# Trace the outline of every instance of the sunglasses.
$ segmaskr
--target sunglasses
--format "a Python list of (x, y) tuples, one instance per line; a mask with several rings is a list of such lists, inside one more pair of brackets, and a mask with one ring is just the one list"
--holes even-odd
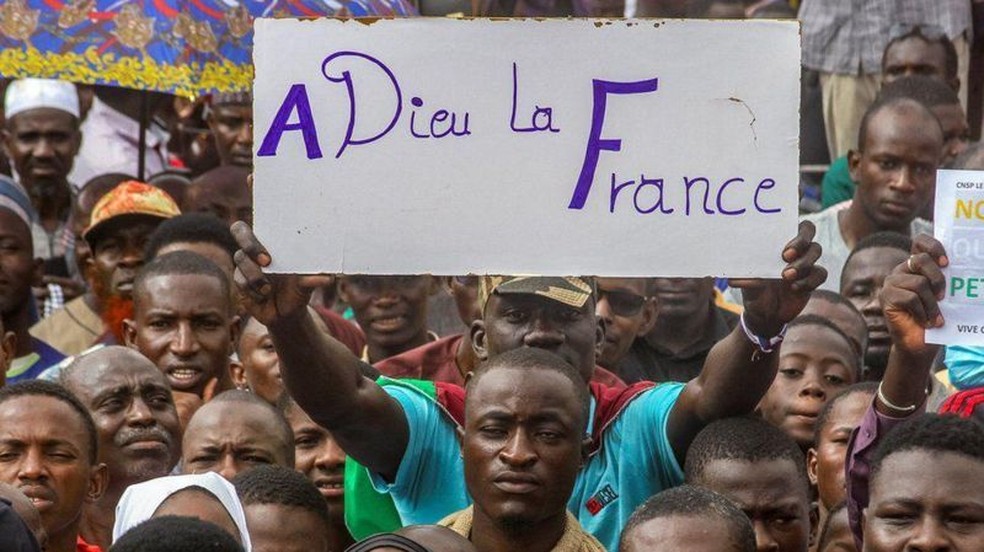
[(946, 36), (945, 30), (938, 25), (928, 24), (894, 23), (890, 28), (889, 35), (889, 42), (894, 41), (898, 39), (912, 35), (918, 35), (930, 41), (938, 41)]
[(610, 309), (615, 315), (623, 317), (630, 317), (638, 315), (644, 306), (647, 299), (646, 297), (629, 292), (623, 291), (610, 291), (599, 288), (597, 291), (597, 297), (598, 301), (606, 299)]

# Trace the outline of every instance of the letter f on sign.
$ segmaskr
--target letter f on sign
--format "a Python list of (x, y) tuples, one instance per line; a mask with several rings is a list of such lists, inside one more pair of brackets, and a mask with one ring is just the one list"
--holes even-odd
[(620, 151), (621, 147), (621, 139), (606, 139), (600, 138), (605, 117), (608, 94), (637, 94), (657, 91), (658, 79), (654, 78), (649, 80), (633, 82), (616, 82), (593, 79), (593, 100), (592, 123), (583, 165), (568, 209), (582, 209), (585, 203), (593, 182), (601, 150)]

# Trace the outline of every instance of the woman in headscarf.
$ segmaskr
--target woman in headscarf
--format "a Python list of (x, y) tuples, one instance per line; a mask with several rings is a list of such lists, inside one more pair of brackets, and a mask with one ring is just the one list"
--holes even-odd
[(114, 542), (129, 530), (148, 519), (165, 515), (195, 517), (214, 524), (228, 531), (243, 547), (246, 552), (252, 551), (244, 513), (234, 487), (217, 473), (210, 473), (162, 477), (131, 486), (124, 493), (117, 507), (113, 535)]

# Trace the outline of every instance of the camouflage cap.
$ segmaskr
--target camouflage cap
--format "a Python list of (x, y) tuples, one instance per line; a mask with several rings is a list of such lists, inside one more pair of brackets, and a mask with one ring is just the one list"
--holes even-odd
[(480, 278), (479, 295), (479, 303), (483, 311), (490, 297), (494, 294), (504, 295), (509, 294), (524, 294), (541, 296), (575, 308), (582, 308), (595, 292), (595, 283), (593, 278), (587, 277), (554, 277), (532, 276), (484, 276)]

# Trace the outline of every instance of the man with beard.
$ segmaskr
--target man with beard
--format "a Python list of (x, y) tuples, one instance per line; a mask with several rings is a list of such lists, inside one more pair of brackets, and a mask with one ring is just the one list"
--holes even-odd
[(72, 245), (70, 229), (67, 225), (73, 202), (72, 189), (68, 177), (81, 144), (81, 134), (79, 130), (79, 101), (75, 86), (69, 82), (40, 79), (21, 79), (13, 82), (7, 87), (4, 106), (6, 119), (3, 135), (3, 151), (12, 162), (19, 184), (27, 191), (38, 218), (31, 228), (36, 256), (45, 259), (61, 258), (61, 276), (68, 276), (64, 257)]
[(871, 235), (859, 242), (847, 259), (843, 268), (840, 284), (841, 294), (855, 305), (862, 312), (868, 331), (868, 345), (864, 357), (863, 379), (869, 381), (880, 381), (885, 372), (892, 342), (879, 298), (879, 294), (886, 278), (896, 266), (907, 260), (911, 246), (911, 240), (906, 236), (892, 232), (880, 232)]
[(129, 181), (121, 184), (101, 198), (93, 208), (89, 226), (84, 232), (84, 236), (92, 251), (92, 257), (87, 263), (86, 274), (97, 302), (104, 325), (104, 332), (99, 341), (109, 344), (123, 344), (123, 320), (131, 317), (133, 310), (133, 287), (137, 272), (144, 263), (145, 247), (149, 237), (161, 222), (180, 214), (178, 207), (168, 195), (159, 189), (136, 181)]
[(31, 335), (48, 343), (63, 355), (77, 355), (95, 344), (107, 332), (100, 314), (102, 310), (101, 299), (93, 292), (97, 285), (92, 278), (96, 272), (86, 269), (92, 259), (92, 249), (82, 236), (85, 230), (89, 225), (92, 211), (97, 201), (122, 182), (133, 179), (129, 176), (117, 173), (112, 173), (92, 179), (77, 195), (70, 223), (75, 236), (74, 263), (79, 274), (85, 274), (90, 288), (80, 296), (67, 302), (64, 307), (39, 321), (30, 329)]
[(121, 346), (110, 346), (80, 356), (61, 372), (61, 383), (79, 399), (93, 417), (99, 438), (99, 461), (107, 465), (110, 483), (101, 499), (84, 505), (80, 533), (85, 541), (107, 550), (111, 544), (116, 505), (126, 488), (133, 484), (168, 475), (180, 457), (180, 430), (177, 414), (167, 380), (150, 361), (136, 351)]

